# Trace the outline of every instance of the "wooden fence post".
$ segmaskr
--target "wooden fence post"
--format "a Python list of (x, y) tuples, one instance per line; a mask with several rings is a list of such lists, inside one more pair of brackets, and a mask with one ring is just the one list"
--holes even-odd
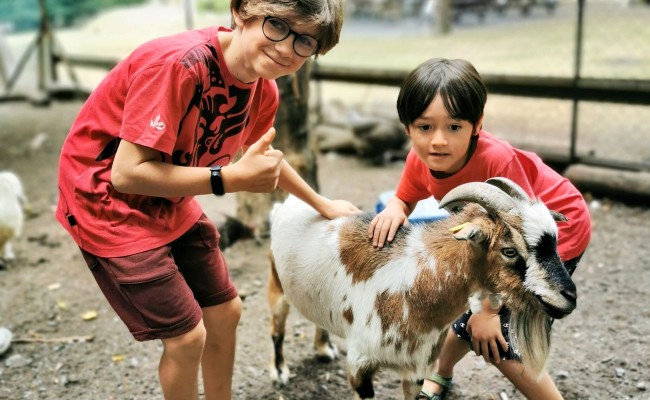
[[(311, 62), (308, 60), (299, 71), (293, 74), (276, 79), (280, 95), (280, 103), (275, 122), (276, 134), (273, 146), (278, 149), (283, 151), (284, 157), (313, 188), (318, 191), (316, 157), (316, 152), (311, 141), (309, 121), (309, 90), (311, 70)], [(274, 202), (283, 200), (287, 193), (279, 189), (271, 194), (260, 194), (244, 192), (237, 193), (237, 218), (242, 222), (251, 226), (255, 227), (255, 237), (268, 237), (269, 231), (268, 214)]]

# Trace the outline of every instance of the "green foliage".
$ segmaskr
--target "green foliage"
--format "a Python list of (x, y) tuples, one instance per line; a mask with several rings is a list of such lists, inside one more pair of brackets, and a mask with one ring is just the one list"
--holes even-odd
[(40, 1), (44, 1), (50, 22), (55, 26), (70, 26), (81, 20), (93, 15), (98, 12), (111, 7), (143, 3), (147, 0), (17, 0), (0, 0), (0, 25), (5, 25), (16, 31), (28, 29), (34, 29), (39, 26), (40, 14)]
[(209, 11), (216, 12), (228, 11), (230, 8), (230, 0), (197, 0), (197, 6), (199, 10)]

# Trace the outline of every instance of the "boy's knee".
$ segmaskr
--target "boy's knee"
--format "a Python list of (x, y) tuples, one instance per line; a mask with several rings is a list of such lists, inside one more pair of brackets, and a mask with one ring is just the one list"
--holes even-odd
[(241, 298), (238, 296), (230, 301), (219, 306), (220, 310), (218, 311), (222, 318), (226, 321), (236, 326), (241, 318), (242, 312), (243, 307)]
[(216, 306), (208, 307), (203, 309), (203, 321), (207, 330), (210, 331), (214, 329), (221, 331), (229, 328), (236, 329), (242, 314), (242, 301), (239, 296), (234, 298), (234, 299)]
[(173, 354), (181, 354), (187, 356), (196, 356), (200, 357), (204, 347), (206, 339), (206, 328), (201, 320), (193, 329), (186, 333), (173, 338), (163, 340), (163, 344), (166, 352)]
[(205, 341), (206, 337), (206, 329), (202, 321), (200, 321), (195, 328), (188, 332), (184, 341), (186, 346), (193, 347), (202, 347)]
[(238, 296), (229, 303), (232, 303), (230, 307), (231, 311), (231, 317), (235, 323), (238, 323), (241, 317), (243, 306), (242, 299)]

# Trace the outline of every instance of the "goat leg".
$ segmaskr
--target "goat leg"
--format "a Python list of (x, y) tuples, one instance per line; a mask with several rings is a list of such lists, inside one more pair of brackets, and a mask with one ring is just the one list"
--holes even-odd
[(284, 295), (281, 284), (278, 277), (273, 257), (270, 255), (271, 263), (271, 270), (268, 285), (268, 300), (271, 311), (271, 337), (273, 342), (274, 350), (272, 361), (270, 368), (270, 375), (273, 381), (281, 386), (286, 385), (289, 379), (290, 372), (283, 354), (283, 344), (285, 335), (286, 321), (290, 308), (289, 304)]
[(316, 326), (315, 329), (314, 346), (316, 350), (316, 354), (319, 361), (324, 362), (328, 362), (332, 361), (337, 358), (338, 354), (338, 350), (336, 346), (331, 342), (329, 332), (321, 327)]

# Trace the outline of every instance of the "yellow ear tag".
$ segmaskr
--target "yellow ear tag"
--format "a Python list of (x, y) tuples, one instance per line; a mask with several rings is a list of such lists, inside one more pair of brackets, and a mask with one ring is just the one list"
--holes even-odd
[(461, 230), (470, 223), (467, 222), (465, 223), (461, 224), (454, 227), (450, 228), (450, 232), (455, 233), (456, 233)]

